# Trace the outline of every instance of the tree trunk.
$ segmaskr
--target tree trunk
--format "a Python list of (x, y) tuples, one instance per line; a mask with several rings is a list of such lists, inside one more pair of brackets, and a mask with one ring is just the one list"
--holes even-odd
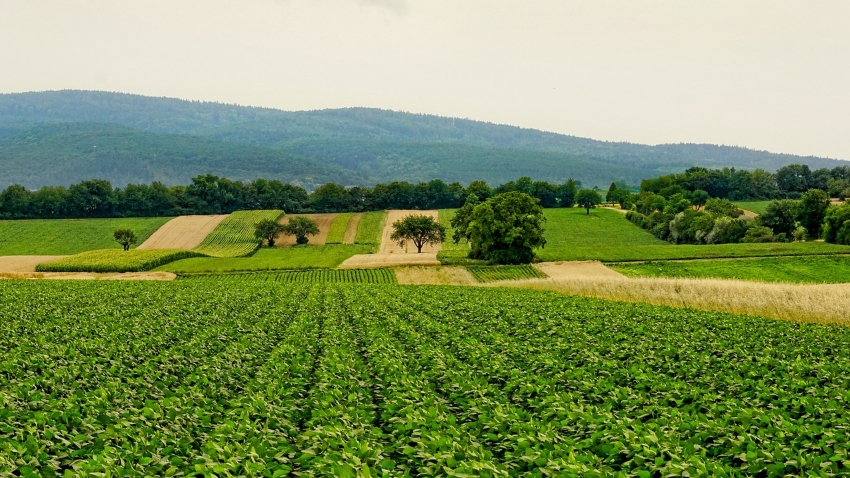
[(129, 243), (123, 245), (123, 249), (124, 251), (128, 251), (129, 249)]
[(272, 238), (268, 238), (268, 245), (269, 247), (273, 247), (275, 242), (275, 240), (272, 236)]

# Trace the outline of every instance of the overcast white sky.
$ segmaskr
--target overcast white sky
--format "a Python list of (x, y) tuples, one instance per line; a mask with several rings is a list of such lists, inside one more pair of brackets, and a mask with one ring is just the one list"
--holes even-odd
[(293, 110), (362, 106), (471, 118), (605, 140), (647, 143), (706, 142), (792, 153), (850, 159), (850, 1), (716, 0), (710, 1), (431, 0), (0, 0), (0, 93), (60, 89), (93, 89), (270, 107)]

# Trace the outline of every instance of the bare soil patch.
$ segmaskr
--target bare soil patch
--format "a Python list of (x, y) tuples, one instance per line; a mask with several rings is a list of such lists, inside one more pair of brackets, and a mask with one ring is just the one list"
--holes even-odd
[(355, 255), (349, 258), (338, 267), (342, 269), (357, 268), (376, 268), (385, 267), (408, 266), (414, 265), (421, 266), (441, 266), (436, 253), (424, 253), (418, 254), (414, 252), (409, 254), (361, 254)]
[(563, 279), (568, 279), (580, 277), (616, 277), (623, 278), (624, 276), (618, 272), (611, 269), (598, 261), (561, 261), (557, 262), (544, 262), (533, 265), (552, 279), (556, 280)]
[(192, 215), (188, 216), (180, 216), (169, 221), (161, 227), (142, 244), (137, 249), (179, 249), (190, 250), (198, 246), (219, 224), (227, 215)]
[(36, 265), (43, 263), (64, 258), (69, 256), (41, 256), (25, 255), (23, 256), (6, 256), (0, 257), (0, 273), (16, 273), (35, 272)]
[(417, 266), (410, 267), (400, 267), (395, 269), (396, 278), (399, 284), (410, 285), (475, 285), (477, 282), (470, 272), (465, 268), (452, 266), (439, 267)]
[(357, 213), (352, 216), (349, 221), (344, 235), (343, 244), (354, 244), (355, 242), (358, 229), (360, 222), (363, 217), (363, 213)]
[[(325, 245), (332, 224), (337, 215), (336, 213), (331, 213), (327, 214), (294, 214), (283, 216), (278, 223), (285, 225), (294, 217), (305, 217), (310, 219), (317, 223), (320, 233), (314, 236), (308, 236), (309, 241), (308, 244), (315, 245)], [(282, 234), (275, 240), (275, 247), (289, 247), (296, 244), (295, 236), (291, 235)]]
[(757, 213), (745, 209), (741, 209), (743, 212), (742, 218), (743, 217), (747, 219), (754, 219), (759, 216), (758, 215)]
[(176, 279), (176, 275), (170, 272), (158, 271), (156, 272), (111, 273), (87, 273), (77, 272), (73, 273), (55, 272), (46, 273), (34, 272), (0, 272), (0, 279), (27, 279), (40, 280), (44, 279), (55, 280), (143, 280), (168, 281)]

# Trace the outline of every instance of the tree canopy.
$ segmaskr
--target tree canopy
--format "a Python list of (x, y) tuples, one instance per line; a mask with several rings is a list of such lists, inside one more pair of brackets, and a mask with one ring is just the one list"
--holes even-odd
[(119, 229), (115, 230), (113, 236), (115, 241), (122, 245), (124, 251), (128, 251), (131, 245), (137, 243), (137, 238), (133, 231), (129, 229)]
[(423, 246), (427, 244), (434, 245), (445, 241), (446, 235), (445, 227), (431, 217), (432, 216), (413, 214), (405, 217), (397, 221), (392, 224), (394, 230), (391, 236), (392, 240), (397, 242), (400, 247), (404, 247), (407, 241), (413, 242), (417, 249), (417, 253), (421, 253)]
[(290, 218), (288, 223), (282, 226), (282, 231), (287, 234), (296, 236), (296, 244), (300, 245), (307, 244), (309, 240), (308, 236), (316, 235), (320, 232), (319, 228), (315, 221), (303, 216), (297, 216)]
[(255, 224), (255, 238), (267, 241), (268, 246), (273, 248), (276, 238), (284, 231), (284, 227), (276, 221), (268, 219), (265, 219)]

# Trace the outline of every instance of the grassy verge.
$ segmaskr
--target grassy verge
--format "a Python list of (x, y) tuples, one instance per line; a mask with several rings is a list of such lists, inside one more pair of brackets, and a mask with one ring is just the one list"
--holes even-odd
[(355, 240), (355, 244), (369, 244), (377, 246), (380, 245), (382, 234), (385, 224), (387, 215), (386, 211), (365, 212), (359, 224)]
[(340, 213), (335, 217), (330, 229), (326, 240), (326, 244), (342, 244), (344, 239), (346, 230), (349, 222), (354, 215), (354, 213)]
[(800, 283), (850, 283), (850, 256), (810, 256), (808, 257), (790, 257), (756, 258), (724, 260), (672, 261), (616, 264), (608, 264), (611, 268), (629, 277), (713, 278), (736, 279), (769, 282)]
[(254, 237), (256, 223), (264, 219), (277, 220), (284, 212), (279, 210), (256, 210), (254, 211), (238, 211), (231, 214), (220, 223), (204, 240), (201, 244), (194, 249), (204, 255), (215, 257), (236, 257), (250, 255), (259, 248), (260, 241)]
[(121, 272), (134, 272), (147, 271), (171, 262), (200, 255), (193, 251), (168, 249), (158, 250), (134, 250), (126, 251), (113, 249), (88, 251), (72, 256), (36, 266), (36, 272), (96, 272), (100, 273)]
[(356, 254), (365, 254), (371, 252), (373, 246), (363, 245), (333, 245), (313, 246), (307, 245), (282, 248), (262, 248), (250, 257), (222, 258), (192, 258), (168, 264), (157, 269), (181, 274), (202, 273), (222, 273), (240, 271), (256, 271), (335, 268), (346, 259)]
[(506, 265), (502, 266), (472, 266), (467, 268), (474, 278), (479, 282), (483, 283), (507, 280), (518, 280), (538, 278), (547, 278), (546, 274), (531, 265)]
[(25, 220), (0, 221), (0, 256), (11, 255), (69, 255), (95, 249), (116, 249), (121, 250), (121, 246), (113, 240), (113, 232), (117, 229), (129, 229), (136, 233), (139, 245), (164, 224), (169, 221), (170, 217), (151, 218), (82, 219)]

